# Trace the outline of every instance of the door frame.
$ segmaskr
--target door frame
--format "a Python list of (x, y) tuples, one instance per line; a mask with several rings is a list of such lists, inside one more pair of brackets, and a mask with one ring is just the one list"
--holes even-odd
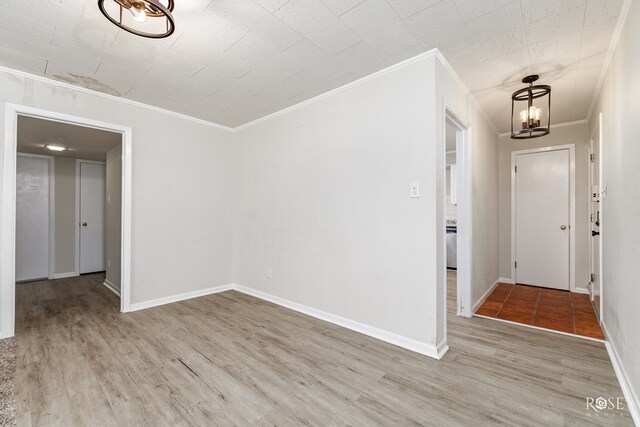
[(49, 162), (49, 258), (48, 279), (55, 279), (55, 158), (51, 156), (35, 154), (16, 152), (16, 159), (18, 156), (25, 157), (29, 157), (47, 159)]
[[(80, 251), (81, 247), (80, 242), (80, 220), (81, 202), (80, 197), (81, 185), (80, 166), (82, 163), (91, 164), (106, 165), (106, 162), (80, 159), (76, 159), (75, 182), (75, 220), (76, 225), (75, 230), (75, 272), (78, 276), (80, 273)], [(105, 178), (105, 185), (106, 183), (106, 176)]]
[(575, 252), (576, 248), (575, 241), (576, 214), (575, 207), (576, 182), (575, 165), (575, 144), (560, 145), (515, 151), (511, 152), (511, 275), (514, 283), (517, 283), (517, 278), (515, 265), (516, 259), (516, 181), (517, 175), (515, 171), (516, 159), (518, 155), (531, 154), (569, 149), (569, 253), (569, 288), (570, 292), (585, 292), (582, 290), (576, 290), (576, 265)]
[(1, 263), (2, 269), (0, 286), (2, 314), (0, 325), (0, 338), (13, 337), (15, 333), (15, 242), (16, 186), (17, 132), (17, 119), (19, 115), (33, 117), (121, 133), (123, 150), (122, 159), (122, 225), (121, 234), (122, 238), (121, 253), (121, 312), (129, 312), (131, 304), (131, 289), (132, 285), (131, 268), (132, 261), (131, 246), (132, 222), (132, 128), (77, 116), (17, 104), (5, 103), (5, 121), (3, 171), (2, 218), (2, 245)]
[(445, 282), (441, 285), (444, 290), (441, 303), (443, 305), (445, 338), (447, 335), (447, 302), (446, 231), (446, 126), (448, 121), (456, 130), (456, 161), (457, 181), (456, 185), (457, 203), (457, 315), (469, 318), (473, 316), (473, 304), (471, 300), (472, 254), (472, 217), (471, 152), (470, 148), (471, 128), (451, 109), (445, 105), (442, 124), (441, 171), (442, 193), (438, 199), (441, 200), (440, 209), (442, 218), (438, 231), (441, 235), (441, 247), (439, 252), (442, 254), (440, 267), (444, 272), (441, 278)]
[[(595, 138), (597, 137), (597, 141), (599, 153), (597, 161), (597, 165), (592, 162), (589, 163), (589, 207), (590, 205), (589, 214), (591, 214), (591, 197), (594, 167), (598, 168), (599, 183), (598, 181), (599, 211), (600, 215), (599, 218), (600, 224), (598, 227), (600, 232), (598, 245), (600, 254), (598, 262), (600, 287), (599, 294), (600, 300), (598, 318), (599, 323), (603, 324), (603, 312), (604, 276), (603, 271), (604, 267), (603, 258), (603, 219), (604, 211), (603, 176), (604, 169), (603, 148), (603, 113), (599, 113), (597, 124), (592, 133), (590, 138), (589, 155), (593, 154), (593, 147), (596, 142)], [(589, 265), (590, 273), (593, 273), (593, 240), (591, 234), (593, 226), (589, 217), (588, 239), (589, 245), (589, 257), (590, 255)], [(593, 303), (593, 289), (590, 285), (590, 297)]]

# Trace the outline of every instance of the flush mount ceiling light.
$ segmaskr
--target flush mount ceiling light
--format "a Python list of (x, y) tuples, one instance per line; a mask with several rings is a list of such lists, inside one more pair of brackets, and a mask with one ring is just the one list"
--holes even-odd
[(69, 148), (67, 147), (56, 145), (45, 145), (45, 148), (52, 151), (59, 151), (57, 152), (64, 151), (65, 151)]
[(164, 38), (169, 36), (175, 31), (175, 22), (171, 13), (174, 8), (174, 0), (98, 0), (99, 7), (104, 16), (115, 25), (133, 34), (148, 38)]
[[(522, 89), (518, 90), (512, 94), (511, 139), (528, 139), (541, 137), (550, 133), (550, 109), (551, 103), (550, 99), (551, 87), (547, 85), (533, 85), (533, 83), (539, 79), (539, 75), (531, 75), (524, 78), (522, 82), (530, 85)], [(516, 117), (516, 110), (520, 113)]]

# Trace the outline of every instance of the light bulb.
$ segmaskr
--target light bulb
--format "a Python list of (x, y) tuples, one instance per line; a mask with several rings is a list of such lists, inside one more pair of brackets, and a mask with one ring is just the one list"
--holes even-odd
[(132, 2), (131, 3), (131, 8), (129, 9), (132, 14), (134, 19), (139, 22), (142, 23), (146, 22), (147, 16), (145, 12), (146, 8), (144, 2), (140, 1), (134, 1)]
[(520, 114), (520, 118), (521, 122), (526, 123), (528, 118), (527, 115), (527, 110), (522, 110)]
[(539, 108), (537, 108), (533, 107), (535, 108), (534, 112), (534, 116), (533, 116), (536, 121), (539, 121), (541, 117), (541, 109)]
[(65, 151), (69, 148), (65, 147), (56, 145), (45, 145), (45, 148), (52, 151)]

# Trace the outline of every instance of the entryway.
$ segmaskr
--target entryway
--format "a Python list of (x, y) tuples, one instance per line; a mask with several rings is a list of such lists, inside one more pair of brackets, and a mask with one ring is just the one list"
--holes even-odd
[[(588, 295), (586, 274), (576, 275), (576, 206), (576, 148), (574, 144), (568, 144), (511, 151), (511, 278), (501, 280), (478, 309), (476, 315), (553, 331), (602, 340), (604, 336)], [(587, 203), (585, 189), (587, 176), (584, 172), (581, 176), (579, 199), (582, 213), (586, 216)], [(581, 244), (585, 246), (580, 257), (581, 266), (586, 264), (586, 236), (579, 235)], [(587, 163), (586, 158), (580, 158), (581, 171), (585, 170)], [(582, 145), (579, 153), (587, 154), (586, 145)]]

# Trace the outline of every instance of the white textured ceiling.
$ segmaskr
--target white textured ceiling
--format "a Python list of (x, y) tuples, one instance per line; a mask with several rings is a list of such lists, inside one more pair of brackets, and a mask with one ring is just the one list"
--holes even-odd
[(22, 70), (190, 115), (230, 127), (238, 126), (315, 96), (433, 48), (438, 47), (474, 94), (500, 132), (509, 130), (510, 96), (525, 74), (541, 73), (541, 83), (552, 85), (552, 122), (559, 123), (586, 118), (606, 53), (624, 0), (175, 0), (176, 34), (164, 40), (143, 39), (118, 29), (99, 14), (96, 0), (1, 0), (0, 5), (0, 65)]
[[(23, 153), (82, 159), (89, 160), (105, 161), (107, 152), (122, 142), (122, 134), (103, 130), (26, 116), (19, 116), (17, 131), (17, 151)], [(58, 152), (52, 151), (45, 148), (46, 144), (66, 146), (68, 151)]]

